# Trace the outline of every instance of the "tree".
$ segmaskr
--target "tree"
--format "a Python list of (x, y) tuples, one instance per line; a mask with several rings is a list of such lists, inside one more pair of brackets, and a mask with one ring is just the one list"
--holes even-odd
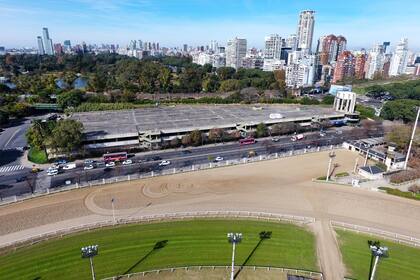
[(264, 137), (268, 135), (268, 131), (267, 126), (263, 123), (261, 123), (257, 125), (256, 129), (256, 133), (257, 137)]
[[(391, 143), (395, 144), (397, 148), (401, 150), (405, 150), (408, 146), (411, 137), (412, 131), (412, 126), (406, 125), (395, 125), (391, 127), (391, 128), (385, 135), (386, 140), (388, 144), (392, 144)], [(420, 145), (420, 132), (418, 131), (417, 130), (416, 136), (414, 140), (414, 146), (416, 146)]]
[(84, 98), (84, 93), (78, 90), (70, 90), (72, 91), (65, 92), (60, 94), (57, 101), (61, 108), (65, 109), (71, 107), (76, 107), (82, 103)]
[(224, 80), (222, 81), (220, 86), (219, 91), (223, 92), (227, 92), (237, 90), (240, 88), (239, 83), (239, 81), (234, 79), (230, 79), (228, 80)]
[(411, 122), (415, 120), (417, 111), (415, 106), (420, 106), (420, 101), (418, 100), (401, 99), (401, 100), (388, 101), (384, 105), (381, 111), (381, 117), (388, 120), (401, 120), (405, 122)]
[(221, 81), (223, 81), (228, 79), (232, 79), (234, 74), (235, 74), (235, 69), (231, 67), (219, 67), (216, 72)]
[(225, 133), (223, 129), (219, 128), (211, 128), (209, 132), (209, 136), (208, 136), (210, 141), (214, 142), (221, 141), (223, 140), (224, 136)]
[(55, 122), (51, 121), (47, 122), (42, 122), (39, 120), (34, 120), (31, 127), (30, 127), (26, 133), (26, 137), (28, 142), (30, 146), (37, 149), (38, 150), (44, 150), (47, 157), (48, 159), (48, 155), (45, 142), (48, 135), (50, 135), (52, 130), (55, 126)]
[(192, 145), (197, 146), (201, 145), (202, 143), (203, 137), (202, 139), (202, 134), (199, 130), (195, 130), (191, 132), (190, 135)]
[(161, 91), (164, 92), (168, 92), (170, 84), (171, 73), (169, 69), (165, 67), (161, 67), (159, 73), (158, 77)]
[(8, 123), (9, 119), (9, 115), (8, 112), (4, 111), (6, 110), (0, 109), (0, 125), (2, 125)]
[(57, 122), (51, 133), (45, 141), (45, 146), (50, 149), (56, 153), (63, 153), (70, 157), (73, 151), (81, 146), (82, 139), (83, 125), (79, 122), (75, 120), (68, 119)]
[(322, 104), (331, 105), (335, 102), (334, 101), (335, 97), (332, 95), (327, 95), (325, 96), (324, 96), (322, 100)]

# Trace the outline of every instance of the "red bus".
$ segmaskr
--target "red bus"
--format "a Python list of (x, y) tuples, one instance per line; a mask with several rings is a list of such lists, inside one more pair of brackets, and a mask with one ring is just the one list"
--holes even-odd
[(241, 146), (244, 145), (248, 145), (256, 143), (255, 139), (251, 137), (243, 139), (238, 140), (240, 141), (239, 142)]
[(123, 161), (127, 159), (128, 157), (128, 156), (127, 152), (118, 152), (116, 153), (108, 153), (103, 155), (103, 158), (105, 162), (114, 161)]

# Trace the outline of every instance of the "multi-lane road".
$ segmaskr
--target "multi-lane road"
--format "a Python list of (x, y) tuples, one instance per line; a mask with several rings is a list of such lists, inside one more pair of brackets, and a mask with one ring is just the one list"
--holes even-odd
[[(223, 157), (223, 160), (229, 160), (240, 159), (248, 156), (251, 151), (257, 155), (265, 155), (269, 154), (280, 153), (312, 147), (334, 145), (341, 144), (343, 141), (365, 137), (351, 129), (344, 129), (340, 135), (334, 130), (325, 133), (325, 136), (320, 136), (319, 132), (306, 134), (304, 139), (296, 142), (291, 141), (290, 136), (279, 137), (277, 142), (273, 142), (270, 138), (262, 139), (258, 139), (255, 144), (241, 146), (238, 142), (230, 142), (222, 144), (213, 145), (208, 145), (197, 147), (172, 150), (165, 150), (132, 155), (130, 159), (134, 162), (129, 165), (118, 165), (112, 168), (100, 167), (90, 170), (84, 170), (83, 161), (77, 162), (77, 168), (70, 170), (61, 170), (59, 174), (54, 176), (48, 176), (45, 171), (41, 172), (36, 175), (30, 174), (29, 170), (19, 170), (13, 173), (0, 177), (3, 186), (0, 190), (0, 196), (4, 197), (26, 193), (33, 190), (38, 191), (44, 190), (47, 188), (56, 188), (64, 185), (67, 183), (78, 183), (138, 173), (145, 173), (153, 171), (157, 174), (164, 169), (181, 168), (189, 168), (193, 165), (197, 165), (209, 162), (217, 157)], [(164, 166), (158, 166), (162, 160), (166, 160), (170, 161), (170, 165)]]

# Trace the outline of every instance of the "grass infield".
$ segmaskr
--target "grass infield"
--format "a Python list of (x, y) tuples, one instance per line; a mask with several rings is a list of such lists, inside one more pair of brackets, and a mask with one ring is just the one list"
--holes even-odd
[(380, 259), (376, 275), (375, 280), (395, 280), (420, 279), (420, 249), (403, 245), (362, 234), (358, 234), (353, 232), (336, 229), (344, 262), (348, 271), (348, 277), (355, 279), (367, 279), (369, 274), (370, 254), (367, 241), (370, 240), (378, 240), (381, 242), (381, 246), (387, 246), (389, 249), (389, 258)]
[[(244, 235), (242, 242), (237, 246), (236, 255), (236, 264), (241, 266), (248, 257), (247, 265), (275, 266), (304, 269), (318, 271), (316, 256), (315, 241), (313, 234), (305, 229), (296, 225), (268, 222), (237, 220), (193, 220), (148, 224), (140, 224), (101, 229), (93, 231), (71, 235), (58, 239), (47, 241), (0, 256), (0, 274), (8, 279), (89, 279), (90, 275), (89, 260), (81, 258), (80, 250), (82, 246), (99, 244), (99, 255), (94, 258), (95, 270), (98, 279), (123, 274), (159, 268), (192, 265), (229, 265), (231, 260), (231, 246), (227, 240), (226, 233), (231, 232), (240, 232)], [(259, 235), (260, 231), (272, 231), (271, 239), (265, 239), (257, 246), (260, 240)], [(168, 241), (163, 248), (152, 250), (158, 241)]]

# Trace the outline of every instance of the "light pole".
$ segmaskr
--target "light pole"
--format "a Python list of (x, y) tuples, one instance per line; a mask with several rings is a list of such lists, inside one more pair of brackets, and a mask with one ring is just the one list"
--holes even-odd
[(242, 238), (242, 233), (229, 233), (227, 234), (228, 240), (231, 244), (232, 242), (233, 247), (232, 248), (232, 258), (231, 275), (230, 280), (234, 280), (234, 274), (235, 267), (234, 269), (235, 255), (235, 250), (236, 244), (241, 242)]
[[(388, 248), (386, 247), (381, 247), (379, 241), (373, 241), (369, 240), (368, 243), (369, 247), (371, 251), (371, 258), (369, 274), (369, 280), (374, 280), (375, 275), (378, 263), (380, 258), (388, 257)], [(372, 264), (373, 262), (373, 266), (372, 268)]]
[(92, 276), (92, 280), (95, 280), (95, 275), (93, 261), (93, 257), (97, 255), (98, 253), (98, 245), (88, 245), (90, 246), (83, 247), (81, 248), (81, 252), (82, 258), (89, 258), (90, 262), (91, 272)]
[(332, 162), (334, 157), (336, 156), (334, 152), (330, 152), (329, 155), (329, 161), (327, 173), (326, 177), (326, 181), (329, 181), (331, 166)]
[(416, 118), (413, 129), (409, 145), (406, 157), (406, 159), (404, 163), (404, 169), (407, 169), (408, 162), (411, 151), (412, 144), (415, 137), (415, 134), (417, 126), (420, 113), (420, 107), (418, 107), (417, 115)]
[(116, 223), (115, 212), (114, 203), (115, 199), (113, 198), (111, 199), (112, 211), (114, 225)]

